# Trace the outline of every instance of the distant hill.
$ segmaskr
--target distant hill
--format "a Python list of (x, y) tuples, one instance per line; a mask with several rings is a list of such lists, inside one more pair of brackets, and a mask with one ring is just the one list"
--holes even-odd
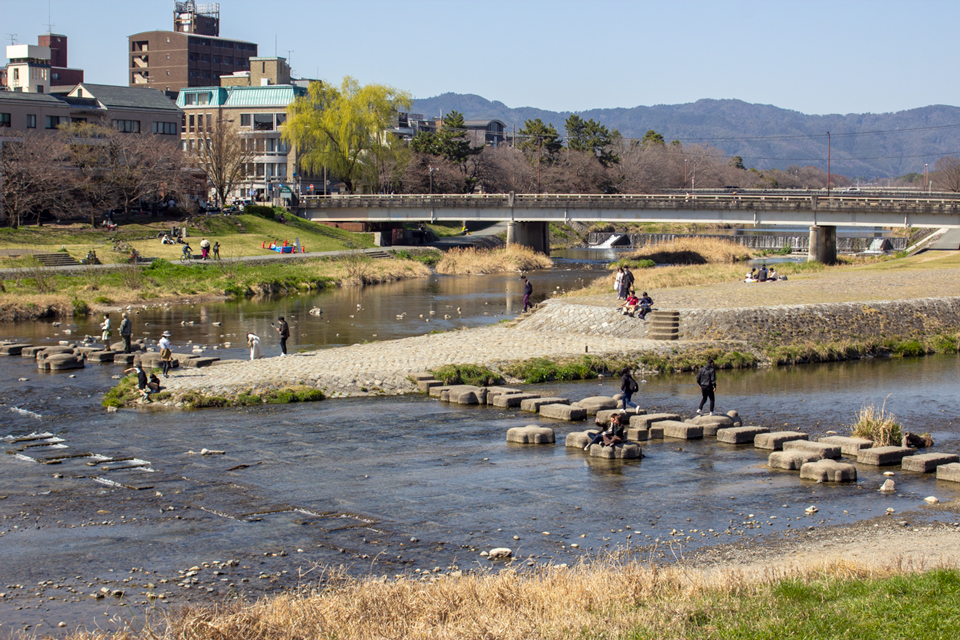
[[(787, 169), (791, 165), (812, 165), (826, 169), (827, 148), (826, 131), (832, 134), (832, 171), (853, 178), (895, 177), (914, 172), (923, 173), (924, 163), (929, 163), (931, 172), (935, 161), (945, 155), (960, 155), (960, 107), (937, 105), (886, 114), (809, 115), (768, 105), (752, 104), (737, 100), (704, 100), (688, 104), (592, 110), (577, 112), (583, 118), (596, 120), (630, 138), (641, 138), (648, 129), (657, 130), (668, 142), (677, 138), (687, 143), (710, 144), (731, 156), (741, 155), (747, 167)], [(416, 100), (412, 111), (430, 116), (455, 110), (462, 112), (466, 118), (495, 118), (519, 129), (527, 119), (539, 118), (553, 124), (563, 135), (565, 119), (573, 112), (555, 112), (529, 107), (511, 108), (498, 101), (490, 101), (478, 95), (447, 93), (436, 97)]]

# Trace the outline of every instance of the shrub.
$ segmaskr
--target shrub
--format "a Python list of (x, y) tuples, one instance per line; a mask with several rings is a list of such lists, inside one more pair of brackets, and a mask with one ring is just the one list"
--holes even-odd
[(244, 213), (258, 216), (270, 220), (274, 220), (276, 215), (274, 209), (271, 207), (251, 204), (246, 206), (243, 211)]
[(112, 304), (113, 300), (107, 296), (101, 295), (94, 298), (94, 302), (100, 304)]
[(928, 349), (918, 340), (912, 339), (900, 342), (895, 345), (893, 349), (894, 352), (903, 357), (916, 357), (926, 355)]
[(885, 402), (878, 411), (874, 404), (864, 405), (856, 415), (856, 421), (850, 427), (853, 436), (872, 440), (875, 446), (884, 446), (899, 445), (902, 440), (901, 426), (895, 415), (885, 413)]
[(78, 316), (86, 316), (90, 314), (90, 309), (88, 305), (85, 301), (78, 299), (72, 300), (73, 315)]
[(484, 386), (501, 383), (503, 381), (501, 376), (491, 370), (481, 366), (465, 364), (466, 365), (445, 365), (433, 371), (432, 372), (435, 378), (447, 385), (458, 384), (463, 384), (479, 386)]

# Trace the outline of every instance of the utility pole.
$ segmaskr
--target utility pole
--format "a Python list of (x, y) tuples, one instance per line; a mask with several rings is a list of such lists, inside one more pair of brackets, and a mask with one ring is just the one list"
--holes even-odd
[(537, 184), (537, 194), (539, 195), (541, 191), (541, 170), (542, 148), (542, 136), (538, 136), (538, 161)]
[(828, 164), (827, 187), (827, 197), (830, 197), (831, 166), (831, 135), (829, 131), (827, 131), (828, 141)]
[(429, 192), (431, 196), (433, 193), (433, 175), (434, 169), (431, 165), (429, 168)]

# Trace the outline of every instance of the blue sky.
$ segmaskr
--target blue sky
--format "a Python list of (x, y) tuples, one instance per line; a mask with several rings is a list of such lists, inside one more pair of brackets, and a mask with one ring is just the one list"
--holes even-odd
[[(733, 98), (815, 114), (896, 111), (935, 104), (960, 105), (955, 31), (960, 23), (960, 2), (935, 0), (890, 1), (878, 0), (663, 0), (659, 1), (593, 0), (283, 0), (221, 0), (222, 36), (255, 41), (262, 56), (278, 53), (290, 57), (297, 75), (335, 81), (350, 74), (363, 83), (388, 83), (422, 99), (446, 92), (472, 93), (516, 107), (531, 106), (554, 110), (579, 110), (693, 102), (701, 98)], [(173, 0), (49, 0), (54, 31), (69, 36), (70, 66), (84, 68), (89, 82), (126, 85), (126, 37), (135, 32), (172, 28)], [(47, 31), (47, 0), (0, 0), (5, 44), (15, 32), (21, 43), (36, 43), (36, 36)]]

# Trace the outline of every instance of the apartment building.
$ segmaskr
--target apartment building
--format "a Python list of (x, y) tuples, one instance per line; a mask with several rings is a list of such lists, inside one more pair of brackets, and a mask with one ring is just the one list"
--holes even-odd
[(218, 85), (220, 76), (250, 69), (249, 59), (257, 56), (258, 47), (256, 43), (220, 37), (219, 3), (198, 5), (191, 0), (186, 2), (174, 2), (174, 31), (161, 30), (141, 32), (128, 37), (129, 86), (158, 89), (174, 96), (181, 88)]

